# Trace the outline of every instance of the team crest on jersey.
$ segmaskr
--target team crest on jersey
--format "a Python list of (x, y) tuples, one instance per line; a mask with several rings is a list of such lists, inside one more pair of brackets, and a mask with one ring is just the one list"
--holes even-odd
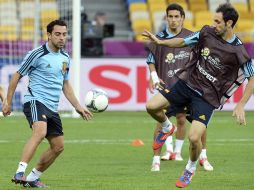
[(201, 50), (201, 55), (204, 56), (205, 60), (208, 55), (209, 57), (210, 52), (209, 48), (206, 47)]
[(174, 55), (173, 53), (168, 53), (166, 57), (166, 58), (165, 62), (169, 64), (172, 63), (174, 63), (175, 62)]
[(62, 74), (65, 74), (67, 70), (67, 62), (65, 61), (63, 62), (62, 63)]
[(219, 58), (217, 57), (214, 56), (216, 55), (210, 55), (210, 51), (209, 48), (206, 47), (201, 50), (201, 54), (205, 60), (206, 60), (212, 65), (218, 69), (222, 69), (224, 66), (219, 62), (221, 62)]

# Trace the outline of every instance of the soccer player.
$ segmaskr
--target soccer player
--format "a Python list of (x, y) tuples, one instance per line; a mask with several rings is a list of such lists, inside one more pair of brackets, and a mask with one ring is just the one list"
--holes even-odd
[[(164, 46), (159, 46), (152, 43), (148, 45), (150, 52), (148, 56), (147, 61), (149, 68), (151, 77), (149, 89), (153, 94), (153, 90), (160, 85), (160, 78), (165, 82), (167, 87), (174, 85), (178, 79), (175, 75), (175, 73), (182, 69), (189, 59), (191, 49), (190, 47), (178, 48), (171, 48)], [(175, 149), (175, 153), (173, 150), (172, 141), (172, 136), (168, 137), (165, 143), (166, 147), (166, 153), (161, 159), (164, 160), (175, 160), (182, 161), (183, 159), (181, 155), (182, 146), (184, 141), (185, 134), (186, 112), (185, 107), (178, 108), (170, 107), (169, 108), (166, 113), (167, 117), (176, 116), (177, 126)], [(192, 32), (184, 28), (183, 27), (183, 22), (185, 17), (185, 13), (183, 9), (180, 5), (173, 3), (168, 6), (166, 10), (166, 17), (168, 24), (168, 28), (165, 29), (157, 35), (161, 39), (169, 39), (177, 37), (185, 37), (191, 34)], [(206, 131), (203, 135), (202, 142), (203, 147), (202, 152), (200, 155), (200, 162), (206, 171), (213, 171), (213, 168), (207, 159), (205, 144), (206, 146)], [(157, 148), (153, 146), (154, 152), (154, 156), (153, 158), (151, 171), (160, 171), (160, 155), (161, 151), (161, 147)], [(157, 123), (154, 135), (155, 137), (161, 129), (160, 123)]]
[(188, 186), (196, 170), (196, 165), (201, 149), (201, 137), (204, 132), (213, 113), (214, 109), (221, 107), (247, 77), (248, 82), (242, 98), (233, 111), (233, 115), (240, 125), (246, 124), (245, 118), (244, 107), (254, 91), (254, 65), (239, 38), (234, 34), (233, 29), (238, 19), (238, 13), (230, 4), (226, 3), (219, 6), (216, 10), (213, 21), (214, 21), (213, 27), (205, 26), (198, 32), (192, 34), (186, 38), (177, 38), (166, 40), (161, 40), (146, 30), (143, 35), (147, 37), (156, 44), (165, 45), (171, 47), (181, 47), (196, 44), (186, 68), (177, 74), (180, 79), (172, 88), (162, 90), (148, 101), (146, 107), (149, 114), (157, 121), (161, 123), (162, 129), (154, 141), (154, 146), (158, 147), (163, 145), (166, 137), (173, 134), (175, 130), (175, 126), (170, 121), (162, 110), (170, 105), (177, 106), (190, 105), (190, 116), (193, 120), (188, 134), (190, 145), (189, 150), (190, 158), (181, 177), (176, 182), (177, 187), (183, 188)]
[[(12, 182), (20, 183), (27, 187), (42, 188), (48, 187), (40, 181), (41, 174), (51, 165), (64, 149), (64, 140), (61, 120), (57, 111), (61, 92), (63, 91), (64, 95), (80, 115), (86, 120), (92, 119), (92, 115), (87, 108), (83, 108), (75, 96), (69, 81), (70, 57), (63, 49), (65, 45), (67, 37), (67, 26), (65, 22), (60, 20), (56, 20), (49, 23), (47, 27), (48, 42), (41, 46), (30, 51), (25, 57), (19, 70), (13, 75), (8, 88), (7, 96), (7, 100), (2, 109), (4, 116), (10, 115), (11, 110), (12, 100), (14, 92), (19, 81), (23, 76), (28, 75), (29, 79), (28, 91), (24, 98), (24, 105), (23, 110), (26, 117), (32, 130), (32, 135), (24, 147), (22, 155), (16, 173), (12, 178)], [(36, 166), (26, 178), (25, 175), (25, 171), (37, 148), (44, 138), (46, 138), (50, 146), (41, 156)]]

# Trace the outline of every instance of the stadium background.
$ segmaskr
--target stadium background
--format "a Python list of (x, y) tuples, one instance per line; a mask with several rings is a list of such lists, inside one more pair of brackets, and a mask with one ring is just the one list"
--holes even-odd
[[(148, 85), (149, 73), (147, 68), (145, 59), (146, 55), (141, 34), (145, 28), (156, 33), (162, 24), (165, 13), (165, 9), (168, 3), (177, 2), (183, 6), (186, 11), (186, 17), (184, 26), (194, 31), (198, 30), (205, 24), (211, 24), (213, 12), (219, 3), (227, 2), (227, 0), (180, 0), (176, 1), (170, 0), (81, 0), (0, 0), (0, 83), (7, 87), (9, 81), (11, 76), (17, 69), (26, 52), (47, 40), (46, 31), (46, 26), (51, 20), (59, 18), (66, 20), (69, 26), (69, 37), (66, 49), (73, 58), (73, 66), (71, 69), (71, 80), (82, 104), (84, 104), (84, 97), (86, 92), (91, 88), (98, 87), (103, 89), (108, 92), (110, 99), (110, 103), (109, 110), (144, 110), (145, 103), (151, 95), (148, 90)], [(106, 13), (108, 23), (113, 23), (115, 26), (115, 33), (114, 37), (104, 38), (102, 44), (104, 55), (98, 55), (86, 57), (81, 54), (87, 48), (82, 41), (84, 37), (82, 28), (84, 25), (82, 18), (78, 18), (80, 25), (75, 24), (74, 16), (77, 15), (87, 14), (87, 20), (93, 20), (94, 14), (100, 10)], [(239, 12), (240, 18), (236, 26), (235, 30), (237, 34), (243, 41), (251, 56), (254, 57), (254, 22), (252, 16), (254, 12), (254, 0), (229, 0)], [(27, 77), (24, 77), (18, 86), (14, 96), (13, 107), (15, 111), (21, 110), (23, 96), (26, 91), (27, 81)], [(242, 86), (226, 104), (223, 110), (231, 110), (239, 100), (242, 94), (244, 87)], [(65, 98), (61, 98), (60, 110), (65, 111), (71, 111), (70, 105)], [(254, 97), (253, 96), (245, 109), (254, 110)], [(72, 27), (73, 24), (78, 27)]]
[[(155, 122), (144, 111), (134, 112), (134, 110), (144, 110), (144, 104), (150, 95), (147, 89), (148, 73), (142, 39), (139, 34), (146, 28), (156, 32), (165, 13), (165, 6), (172, 1), (156, 0), (81, 0), (79, 8), (72, 8), (79, 4), (79, 0), (0, 0), (0, 83), (7, 87), (11, 76), (17, 69), (25, 53), (45, 40), (45, 26), (49, 21), (61, 17), (66, 19), (70, 27), (70, 35), (67, 45), (67, 49), (74, 61), (71, 71), (73, 85), (79, 86), (75, 91), (80, 93), (80, 99), (83, 103), (84, 95), (89, 88), (100, 87), (107, 91), (110, 97), (110, 110), (121, 110), (94, 114), (94, 120), (87, 122), (77, 118), (62, 117), (65, 136), (65, 149), (63, 153), (52, 166), (41, 177), (43, 182), (55, 190), (119, 190), (176, 189), (175, 182), (181, 173), (188, 158), (188, 139), (184, 144), (182, 154), (185, 162), (161, 162), (161, 172), (157, 173), (150, 172), (152, 153), (151, 147)], [(209, 125), (207, 147), (209, 160), (214, 167), (214, 172), (206, 172), (200, 166), (188, 189), (203, 190), (254, 190), (253, 180), (254, 176), (253, 160), (254, 156), (254, 122), (253, 111), (246, 113), (247, 126), (239, 127), (231, 116), (232, 112), (219, 112), (215, 113), (213, 119)], [(13, 116), (4, 118), (0, 116), (0, 189), (10, 190), (23, 188), (10, 182), (19, 161), (23, 145), (31, 135), (27, 122), (23, 114)], [(71, 15), (79, 14), (79, 10), (87, 13), (89, 21), (93, 19), (94, 14), (98, 11), (104, 11), (108, 17), (108, 22), (115, 24), (115, 37), (103, 39), (104, 56), (88, 57), (80, 56), (84, 46), (79, 49), (81, 35), (72, 35), (73, 31), (78, 33), (80, 27), (73, 27), (73, 20)], [(211, 13), (218, 4), (226, 0), (176, 0), (187, 10), (186, 27), (196, 30), (203, 24), (210, 24)], [(253, 19), (251, 17), (254, 5), (254, 0), (231, 1), (241, 13), (237, 33), (243, 40), (252, 57), (254, 53)], [(27, 88), (27, 78), (23, 78), (19, 84), (14, 99), (13, 105), (14, 111), (20, 111), (22, 107), (22, 101), (23, 95)], [(27, 173), (32, 169), (38, 159), (40, 154), (48, 148), (46, 140), (38, 149), (34, 158), (29, 165)], [(226, 105), (223, 110), (231, 110), (240, 97), (243, 91), (242, 86)], [(70, 106), (63, 97), (61, 103), (61, 109), (71, 111)], [(134, 139), (139, 139), (144, 142), (144, 146), (131, 146)], [(247, 108), (254, 110), (253, 96)], [(74, 24), (79, 20), (75, 15)], [(129, 112), (122, 110), (132, 110)]]

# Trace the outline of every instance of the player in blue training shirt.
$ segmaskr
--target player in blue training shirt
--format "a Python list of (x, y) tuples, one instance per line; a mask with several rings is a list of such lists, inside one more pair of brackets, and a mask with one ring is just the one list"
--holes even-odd
[[(40, 182), (40, 175), (51, 165), (64, 149), (64, 140), (61, 120), (57, 111), (61, 92), (63, 91), (64, 95), (80, 115), (86, 120), (92, 119), (92, 115), (87, 108), (83, 108), (75, 96), (72, 88), (69, 82), (69, 77), (70, 59), (68, 54), (61, 49), (65, 46), (67, 35), (67, 26), (65, 22), (60, 20), (55, 20), (48, 24), (47, 29), (48, 39), (47, 43), (29, 52), (25, 57), (19, 70), (12, 76), (7, 93), (7, 101), (5, 101), (2, 109), (4, 116), (10, 115), (11, 111), (12, 100), (14, 92), (19, 81), (23, 76), (28, 75), (29, 81), (28, 90), (24, 98), (24, 104), (23, 111), (27, 119), (32, 130), (32, 135), (24, 147), (22, 155), (16, 173), (12, 178), (12, 182), (19, 183), (26, 187), (45, 188), (47, 186)], [(48, 141), (50, 146), (48, 150), (42, 154), (39, 161), (36, 166), (26, 178), (25, 175), (25, 171), (37, 148), (45, 137)]]

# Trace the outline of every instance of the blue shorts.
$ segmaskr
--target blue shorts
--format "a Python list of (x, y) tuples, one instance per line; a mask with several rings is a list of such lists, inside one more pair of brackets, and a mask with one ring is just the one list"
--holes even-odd
[(189, 113), (189, 108), (186, 106), (176, 107), (178, 106), (172, 105), (168, 107), (165, 113), (168, 118), (174, 116), (176, 116), (176, 114), (181, 113)]
[(62, 136), (63, 134), (63, 130), (61, 121), (60, 117), (58, 113), (54, 112), (48, 108), (43, 104), (36, 100), (31, 100), (33, 101), (26, 102), (23, 107), (23, 111), (29, 123), (30, 127), (32, 127), (33, 123), (39, 121), (43, 121), (47, 123), (47, 132), (46, 137), (51, 136)]
[(190, 114), (188, 120), (195, 120), (200, 122), (207, 126), (209, 122), (215, 108), (215, 107), (210, 104), (205, 100), (196, 92), (186, 85), (186, 83), (180, 80), (170, 89), (168, 89), (160, 90), (160, 93), (170, 102), (171, 106), (175, 109), (181, 109), (187, 106), (188, 106)]

